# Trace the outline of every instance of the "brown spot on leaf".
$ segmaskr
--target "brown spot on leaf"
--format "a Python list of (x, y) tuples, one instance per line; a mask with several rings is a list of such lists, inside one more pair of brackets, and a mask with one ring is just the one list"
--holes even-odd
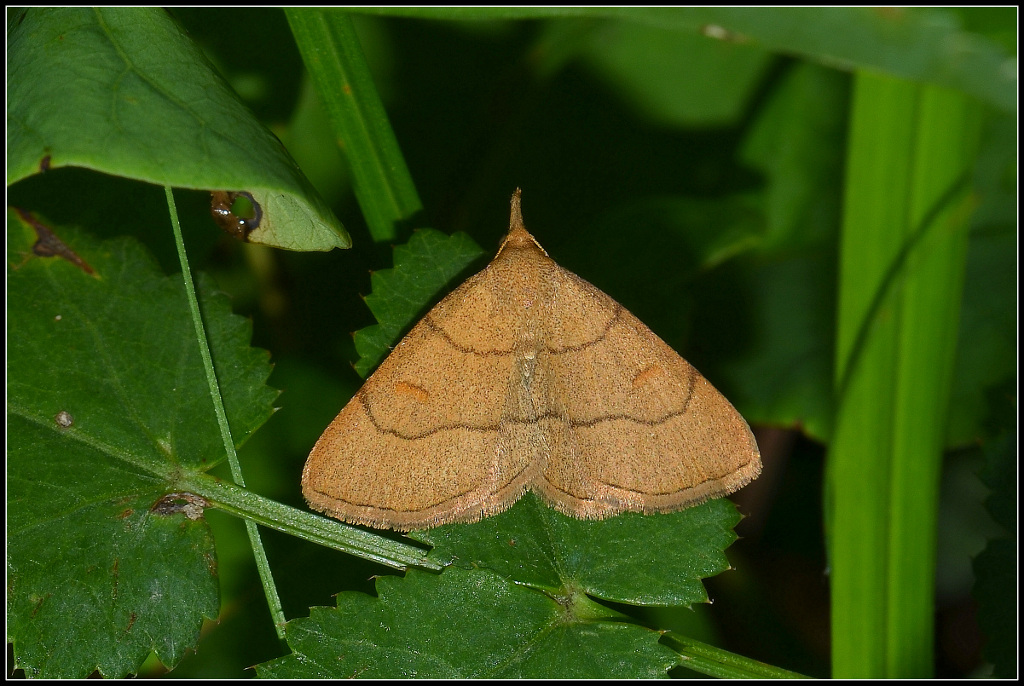
[(54, 418), (55, 422), (63, 429), (70, 428), (74, 423), (74, 417), (70, 413), (65, 410), (62, 410), (56, 414)]
[(38, 598), (35, 603), (32, 611), (30, 617), (34, 618), (44, 603), (52, 594), (48, 593), (43, 596)]
[(50, 170), (51, 155), (47, 154), (41, 160), (39, 166), (39, 171), (44, 173)]
[(15, 207), (16, 211), (24, 222), (33, 227), (37, 235), (37, 240), (32, 248), (34, 254), (41, 257), (60, 257), (72, 263), (88, 274), (95, 275), (93, 268), (64, 243), (52, 230), (36, 218), (28, 211)]
[(202, 518), (204, 508), (209, 506), (209, 502), (197, 495), (185, 492), (177, 492), (165, 495), (156, 502), (151, 509), (151, 513), (167, 516), (183, 512), (188, 519), (195, 521)]
[(131, 516), (134, 512), (133, 508), (127, 508), (121, 512), (117, 515), (117, 519), (123, 520)]
[(218, 565), (216, 555), (205, 553), (204, 558), (206, 561), (209, 573), (212, 577), (216, 577), (218, 574)]

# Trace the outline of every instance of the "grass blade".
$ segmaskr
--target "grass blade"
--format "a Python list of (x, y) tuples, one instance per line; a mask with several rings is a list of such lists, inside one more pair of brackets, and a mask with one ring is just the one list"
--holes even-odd
[(345, 12), (313, 9), (285, 9), (286, 14), (302, 56), (334, 128), (338, 143), (351, 167), (356, 195), (372, 236), (377, 242), (394, 240), (399, 234), (399, 227), (406, 226), (422, 209), (422, 204), (375, 86), (351, 20)]
[(888, 77), (859, 74), (856, 82), (850, 140), (840, 270), (836, 375), (839, 406), (830, 460), (833, 666), (834, 678), (927, 677), (932, 673), (935, 546), (939, 480), (967, 245), (970, 199), (965, 181), (977, 139), (978, 119), (974, 106), (965, 96), (932, 86), (918, 86)]

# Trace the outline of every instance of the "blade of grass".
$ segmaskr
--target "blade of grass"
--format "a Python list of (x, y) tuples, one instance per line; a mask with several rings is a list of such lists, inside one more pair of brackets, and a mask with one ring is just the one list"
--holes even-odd
[(355, 192), (373, 238), (378, 242), (394, 240), (399, 234), (399, 227), (411, 228), (410, 223), (423, 208), (397, 140), (372, 79), (366, 60), (349, 16), (341, 10), (298, 9), (288, 8), (285, 12), (301, 54), (330, 119), (340, 147), (351, 168)]
[(810, 678), (804, 675), (760, 662), (735, 654), (669, 630), (661, 640), (681, 655), (680, 665), (699, 673), (718, 678), (776, 679), (789, 678)]
[(897, 79), (861, 73), (857, 75), (851, 128), (840, 268), (836, 370), (838, 411), (829, 467), (833, 678), (926, 677), (932, 673), (935, 543), (941, 456), (950, 389), (967, 243), (967, 223), (971, 201), (963, 181), (973, 160), (979, 120), (975, 105), (962, 95), (932, 86), (917, 86)]
[[(165, 191), (182, 272), (183, 279), (200, 351), (210, 388), (210, 392), (233, 479), (240, 487), (245, 485), (232, 438), (201, 315), (178, 219), (172, 188), (165, 185)], [(280, 641), (285, 642), (284, 628), (286, 621), (283, 610), (257, 526), (251, 519), (245, 519), (246, 528), (277, 635)]]
[(283, 631), (286, 621), (258, 530), (257, 523), (380, 563), (401, 569), (411, 565), (437, 570), (440, 565), (428, 559), (419, 548), (279, 504), (244, 489), (244, 481), (234, 448), (201, 317), (181, 234), (171, 187), (164, 187), (167, 199), (187, 291), (201, 353), (210, 383), (210, 389), (235, 485), (226, 484), (206, 475), (181, 475), (178, 485), (182, 490), (199, 495), (210, 505), (241, 516), (245, 522), (278, 636), (284, 641)]
[[(897, 403), (895, 451), (913, 457), (895, 462), (893, 474), (892, 529), (888, 574), (891, 602), (888, 608), (888, 664), (893, 677), (930, 676), (934, 660), (934, 595), (938, 502), (943, 450), (955, 360), (957, 335), (967, 257), (970, 216), (976, 204), (967, 183), (947, 199), (945, 194), (971, 175), (980, 129), (980, 113), (974, 102), (961, 93), (934, 86), (922, 86), (920, 92), (913, 179), (910, 228), (922, 223), (925, 231), (920, 250), (909, 266), (919, 277), (907, 279), (901, 338), (903, 378)], [(918, 421), (925, 416), (935, 417), (935, 424)]]
[(276, 530), (343, 552), (401, 570), (414, 567), (438, 572), (444, 568), (443, 564), (427, 557), (427, 551), (421, 547), (387, 537), (279, 503), (241, 487), (204, 474), (185, 474), (175, 484), (179, 490), (200, 496), (208, 505)]

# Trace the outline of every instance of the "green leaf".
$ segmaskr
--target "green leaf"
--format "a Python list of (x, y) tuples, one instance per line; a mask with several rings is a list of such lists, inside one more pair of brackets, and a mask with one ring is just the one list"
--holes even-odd
[[(831, 434), (833, 403), (830, 375), (832, 370), (830, 333), (834, 320), (834, 264), (821, 250), (767, 259), (742, 261), (743, 275), (737, 278), (747, 296), (738, 298), (749, 307), (751, 334), (747, 344), (721, 373), (724, 388), (736, 389), (729, 397), (751, 424), (797, 426), (814, 438), (825, 440)], [(720, 321), (730, 313), (714, 312), (714, 323), (705, 326), (705, 346), (714, 346), (717, 339), (729, 335), (728, 322)], [(737, 269), (706, 286), (712, 287), (738, 274)], [(718, 333), (712, 333), (720, 322)]]
[(290, 621), (287, 635), (294, 654), (256, 667), (262, 678), (617, 678), (662, 676), (677, 660), (671, 650), (659, 644), (660, 632), (616, 621), (611, 610), (603, 618), (579, 612), (574, 604), (575, 596), (553, 597), (516, 584), (490, 571), (451, 569), (440, 575), (411, 571), (404, 579), (385, 577), (377, 579), (377, 598), (354, 592), (338, 594), (338, 608), (313, 608), (310, 618)]
[[(986, 465), (981, 478), (992, 491), (986, 502), (986, 507), (994, 520), (1002, 526), (1009, 535), (990, 540), (985, 548), (973, 561), (975, 584), (972, 592), (978, 604), (978, 622), (987, 639), (983, 654), (993, 665), (993, 677), (1010, 679), (1017, 675), (1017, 612), (1019, 566), (1016, 536), (1017, 526), (1018, 475), (1015, 425), (1017, 420), (1016, 403), (1002, 401), (993, 413), (995, 421), (1002, 425), (1002, 431), (984, 446)], [(1006, 390), (1004, 397), (1008, 397), (1014, 387), (1008, 382)]]
[(1018, 260), (1016, 247), (1018, 239), (1017, 226), (1013, 223), (1004, 226), (995, 232), (974, 231), (970, 240), (963, 298), (963, 311), (957, 345), (957, 359), (951, 405), (956, 410), (950, 413), (947, 428), (947, 446), (961, 446), (971, 444), (987, 433), (984, 426), (989, 408), (985, 395), (995, 385), (1017, 372), (1017, 312), (1016, 305)]
[(842, 146), (846, 137), (849, 79), (843, 74), (814, 64), (795, 63), (778, 81), (751, 125), (742, 145), (741, 158), (764, 175), (763, 203), (766, 225), (763, 247), (784, 252), (789, 258), (794, 250), (831, 245), (840, 216), (843, 163)]
[(394, 250), (394, 268), (374, 272), (372, 278), (372, 293), (364, 299), (379, 323), (356, 332), (355, 337), (356, 348), (361, 357), (355, 364), (356, 371), (364, 377), (384, 358), (401, 333), (413, 324), (416, 316), (424, 311), (424, 305), (435, 301), (438, 294), (443, 289), (470, 264), (482, 254), (482, 250), (467, 234), (459, 233), (449, 236), (432, 229), (424, 229), (416, 232), (407, 244), (396, 246)]
[(991, 540), (985, 549), (974, 559), (973, 568), (976, 580), (974, 594), (978, 604), (979, 624), (987, 638), (983, 654), (993, 665), (993, 676), (997, 678), (1012, 679), (1017, 676), (1018, 659), (1017, 620), (1016, 608), (1019, 595), (1019, 566), (1018, 545), (1011, 537)]
[[(70, 227), (55, 227), (45, 243), (36, 244), (38, 220), (24, 221), (17, 211), (8, 211), (8, 321), (10, 334), (8, 365), (8, 640), (14, 643), (16, 664), (33, 677), (84, 677), (95, 671), (117, 678), (136, 671), (151, 650), (170, 667), (197, 641), (202, 618), (218, 615), (216, 557), (202, 510), (205, 502), (190, 495), (175, 495), (179, 481), (213, 467), (225, 456), (180, 279), (160, 276), (151, 258), (131, 238), (100, 242)], [(276, 392), (264, 385), (270, 370), (266, 352), (249, 347), (251, 324), (230, 312), (228, 301), (205, 284), (201, 304), (234, 441), (240, 444), (270, 416)]]
[(684, 606), (708, 600), (700, 580), (730, 568), (723, 551), (737, 538), (732, 529), (741, 518), (729, 500), (718, 499), (674, 513), (655, 515), (627, 513), (601, 521), (585, 521), (568, 517), (543, 504), (535, 495), (528, 494), (510, 510), (472, 524), (447, 525), (424, 532), (413, 532), (410, 536), (434, 546), (430, 556), (447, 564), (490, 569), (521, 584), (548, 591), (571, 588), (604, 600), (636, 605)]
[(246, 239), (292, 250), (324, 250), (350, 246), (350, 238), (279, 141), (246, 108), (198, 49), (164, 10), (157, 8), (33, 8), (8, 15), (8, 184), (50, 168), (77, 166), (157, 184), (192, 189), (246, 191), (262, 209), (258, 226)]
[(780, 8), (721, 7), (715, 8), (629, 8), (621, 7), (567, 8), (545, 7), (475, 8), (375, 8), (360, 11), (432, 19), (470, 19), (609, 18), (695, 33), (816, 60), (826, 65), (851, 70), (863, 68), (907, 79), (954, 88), (1011, 112), (1016, 110), (1016, 61), (1000, 44), (983, 35), (964, 31), (957, 13), (942, 9), (800, 7)]
[(679, 658), (659, 642), (660, 632), (622, 621), (626, 617), (589, 597), (637, 605), (687, 605), (708, 600), (700, 580), (730, 568), (723, 551), (736, 537), (732, 528), (740, 519), (732, 503), (721, 498), (677, 513), (647, 516), (629, 513), (601, 521), (580, 521), (555, 512), (530, 493), (509, 510), (471, 525), (447, 525), (413, 536), (435, 546), (430, 555), (451, 565), (440, 577), (411, 571), (403, 581), (390, 576), (377, 580), (378, 599), (358, 593), (339, 594), (337, 609), (313, 609), (310, 618), (291, 621), (287, 636), (294, 655), (258, 667), (261, 676), (301, 678), (353, 675), (382, 678), (410, 677), (575, 678), (595, 677), (648, 678), (662, 676)]
[(589, 34), (581, 55), (591, 69), (606, 81), (618, 97), (625, 97), (643, 117), (663, 125), (678, 127), (732, 126), (739, 122), (751, 93), (770, 66), (772, 54), (762, 49), (746, 44), (710, 40), (694, 32), (683, 32), (672, 28), (625, 21), (599, 22)]

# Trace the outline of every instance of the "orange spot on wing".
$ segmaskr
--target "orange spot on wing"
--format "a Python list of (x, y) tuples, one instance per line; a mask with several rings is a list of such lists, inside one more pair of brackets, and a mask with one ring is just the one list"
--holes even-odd
[(648, 383), (661, 372), (661, 367), (657, 365), (653, 365), (638, 373), (634, 378), (632, 382), (632, 388), (637, 389), (643, 385)]
[(409, 396), (419, 402), (424, 403), (428, 401), (430, 396), (429, 392), (422, 388), (412, 384), (404, 382), (399, 382), (394, 389), (396, 394)]

